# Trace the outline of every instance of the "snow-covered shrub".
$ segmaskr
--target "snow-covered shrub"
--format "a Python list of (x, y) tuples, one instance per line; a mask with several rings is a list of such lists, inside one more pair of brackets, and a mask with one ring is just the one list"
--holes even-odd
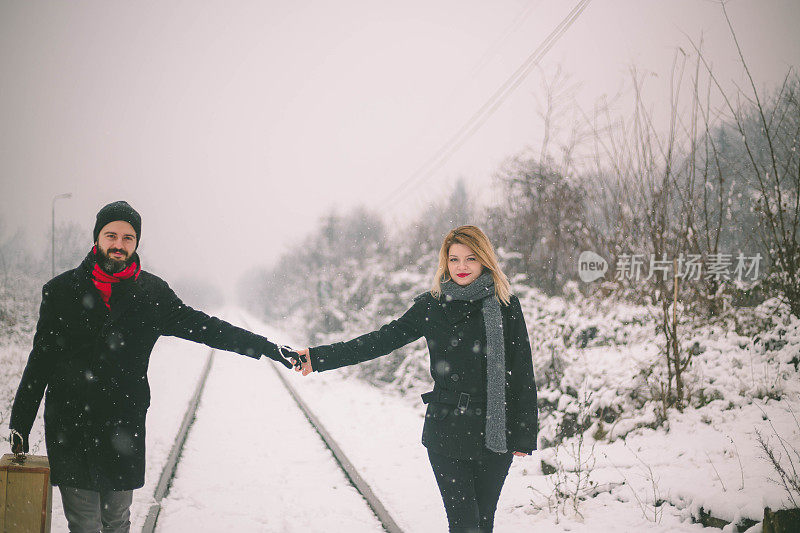
[[(41, 278), (24, 275), (14, 271), (10, 272), (6, 271), (0, 279), (0, 428), (7, 428), (16, 389), (20, 381), (31, 347), (38, 314), (38, 308), (41, 297)], [(39, 447), (42, 443), (42, 435), (32, 435), (32, 445)]]
[[(663, 339), (656, 334), (656, 322), (651, 309), (643, 305), (633, 305), (620, 300), (573, 296), (571, 300), (544, 297), (537, 289), (515, 285), (514, 292), (520, 296), (531, 339), (540, 405), (540, 442), (542, 446), (552, 445), (570, 436), (569, 414), (577, 400), (576, 392), (585, 383), (593, 395), (589, 409), (591, 420), (584, 428), (613, 441), (641, 428), (653, 428), (663, 425), (672, 409), (667, 401), (667, 371), (663, 362)], [(743, 336), (735, 332), (735, 322), (730, 315), (709, 323), (695, 323), (688, 318), (679, 324), (682, 352), (692, 353), (692, 361), (684, 375), (688, 406), (698, 409), (719, 405), (725, 410), (748, 404), (755, 398), (780, 398), (798, 389), (798, 358), (800, 354), (800, 320), (790, 314), (787, 307), (772, 299), (747, 312), (753, 319), (748, 323), (768, 325), (766, 330), (752, 329), (752, 336)]]
[(575, 438), (568, 441), (561, 439), (554, 445), (543, 461), (543, 472), (547, 474), (551, 490), (549, 494), (536, 491), (543, 498), (544, 504), (532, 500), (533, 508), (542, 508), (546, 506), (554, 516), (557, 524), (560, 516), (572, 516), (583, 518), (580, 509), (582, 502), (597, 495), (599, 491), (598, 484), (593, 478), (592, 474), (596, 464), (595, 449), (596, 441), (581, 431), (574, 428), (585, 426), (590, 418), (589, 408), (590, 404), (590, 394), (584, 386), (580, 393), (576, 393), (576, 401), (567, 410), (570, 416), (564, 416), (558, 424), (557, 433), (575, 435)]

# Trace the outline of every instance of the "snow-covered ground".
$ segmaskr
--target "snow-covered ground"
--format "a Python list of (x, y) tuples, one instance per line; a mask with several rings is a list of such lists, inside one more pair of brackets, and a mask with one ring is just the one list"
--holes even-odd
[(217, 533), (223, 531), (248, 532), (321, 532), (332, 531), (378, 533), (384, 530), (359, 493), (352, 487), (328, 450), (274, 373), (272, 361), (258, 361), (231, 354), (217, 352), (212, 370), (167, 498), (163, 502), (157, 525), (158, 532)]
[[(756, 342), (729, 331), (704, 331), (689, 339), (701, 347), (686, 381), (695, 388), (704, 387), (703, 401), (682, 413), (670, 410), (667, 424), (651, 430), (652, 401), (632, 410), (631, 395), (642, 367), (653, 358), (646, 340), (637, 340), (621, 328), (623, 309), (598, 321), (600, 333), (588, 346), (564, 350), (567, 363), (560, 387), (541, 391), (564, 412), (575, 407), (575, 396), (565, 392), (566, 384), (607, 391), (599, 404), (629, 409), (593, 439), (597, 426), (586, 433), (581, 457), (592, 459), (593, 496), (579, 503), (578, 512), (558, 513), (548, 505), (556, 476), (542, 474), (542, 461), (572, 469), (575, 461), (570, 455), (577, 441), (569, 438), (560, 448), (539, 450), (530, 457), (515, 459), (499, 502), (495, 531), (591, 532), (606, 531), (654, 532), (699, 531), (704, 528), (692, 521), (701, 508), (724, 521), (761, 520), (764, 507), (786, 508), (786, 492), (770, 480), (777, 478), (758, 445), (757, 431), (780, 449), (779, 434), (788, 448), (800, 449), (800, 389), (791, 360), (800, 353), (800, 321), (792, 317), (775, 332), (764, 332)], [(234, 354), (217, 353), (198, 414), (158, 524), (162, 532), (234, 531), (381, 531), (365, 503), (347, 482), (316, 435), (275, 376), (271, 361), (257, 362)], [(420, 439), (424, 408), (417, 394), (373, 387), (341, 370), (303, 377), (280, 366), (402, 528), (409, 532), (447, 531), (443, 506)], [(133, 510), (133, 531), (140, 528), (152, 500), (153, 491), (208, 353), (207, 347), (175, 339), (161, 339), (154, 352), (149, 373), (153, 398), (148, 417), (146, 486), (136, 492)], [(295, 339), (248, 316), (249, 326), (275, 340), (299, 346)], [(67, 531), (57, 490), (54, 494), (53, 532)], [(537, 330), (547, 317), (532, 310), (529, 327)], [(32, 437), (33, 443), (41, 440), (41, 422), (38, 418)], [(228, 320), (244, 326), (242, 315), (229, 311)], [(645, 328), (634, 319), (628, 331)], [(3, 354), (6, 359), (20, 358), (22, 354)]]
[[(553, 464), (553, 449), (536, 452), (531, 457), (515, 459), (499, 503), (495, 530), (499, 533), (521, 531), (700, 531), (703, 526), (693, 522), (701, 508), (718, 518), (736, 523), (741, 517), (761, 521), (764, 507), (781, 508), (786, 506), (786, 493), (772, 481), (776, 476), (764, 459), (756, 438), (756, 430), (776, 444), (778, 434), (796, 449), (800, 449), (800, 428), (794, 415), (800, 412), (800, 399), (795, 385), (783, 383), (780, 389), (786, 396), (780, 401), (750, 397), (747, 401), (713, 400), (700, 408), (669, 412), (669, 429), (629, 428), (625, 439), (600, 439), (593, 447), (594, 466), (590, 479), (597, 484), (596, 496), (581, 503), (578, 513), (559, 514), (548, 508), (546, 496), (553, 494), (553, 476), (542, 475), (541, 459)], [(446, 523), (441, 502), (420, 438), (424, 409), (418, 398), (372, 387), (339, 371), (335, 371), (292, 380), (309, 406), (318, 415), (401, 526), (408, 531), (446, 531)], [(733, 348), (741, 339), (733, 334), (725, 334), (726, 341), (709, 334), (705, 356), (698, 356), (697, 368), (724, 367), (723, 360), (753, 351), (736, 352)], [(635, 366), (637, 359), (626, 357), (630, 349), (603, 345), (587, 355), (601, 372), (604, 357), (612, 362), (608, 370), (617, 372), (622, 362)], [(726, 392), (748, 390), (742, 383), (751, 382), (734, 372), (712, 371), (716, 381), (730, 383)], [(569, 453), (575, 442), (573, 438), (561, 446), (558, 461), (568, 469), (573, 462)], [(248, 317), (254, 330), (276, 335), (264, 325)], [(784, 346), (774, 357), (786, 358), (789, 350), (797, 350), (797, 343)], [(592, 447), (593, 440), (587, 435), (583, 450), (584, 458)], [(793, 319), (788, 337), (796, 333), (797, 321)], [(764, 372), (765, 357), (757, 359)]]

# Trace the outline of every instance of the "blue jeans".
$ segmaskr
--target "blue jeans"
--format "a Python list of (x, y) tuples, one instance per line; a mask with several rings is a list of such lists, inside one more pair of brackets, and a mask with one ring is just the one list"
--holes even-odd
[(67, 519), (70, 533), (130, 533), (130, 507), (132, 503), (133, 491), (111, 491), (102, 493), (94, 491), (63, 486), (59, 486), (65, 515)]

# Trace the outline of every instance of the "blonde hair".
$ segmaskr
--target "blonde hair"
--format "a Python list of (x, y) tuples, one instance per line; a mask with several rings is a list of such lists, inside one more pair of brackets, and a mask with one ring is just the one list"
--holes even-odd
[(491, 272), (495, 287), (495, 295), (500, 302), (506, 305), (510, 303), (511, 292), (508, 279), (501, 269), (494, 250), (487, 236), (478, 227), (470, 225), (464, 225), (451, 230), (445, 237), (439, 253), (439, 260), (432, 287), (430, 291), (432, 295), (438, 299), (441, 295), (441, 284), (450, 281), (448, 266), (449, 250), (453, 244), (461, 244), (467, 246), (476, 256), (480, 264)]

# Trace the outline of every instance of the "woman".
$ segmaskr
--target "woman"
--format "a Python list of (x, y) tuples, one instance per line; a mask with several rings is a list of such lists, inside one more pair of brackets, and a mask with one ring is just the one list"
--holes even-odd
[(421, 395), (427, 408), (422, 437), (443, 499), (451, 532), (492, 531), (496, 506), (513, 457), (529, 455), (536, 447), (538, 411), (530, 344), (519, 300), (510, 293), (508, 280), (501, 270), (492, 246), (483, 232), (475, 226), (461, 226), (451, 231), (445, 238), (439, 254), (439, 262), (431, 290), (417, 297), (412, 307), (402, 316), (377, 330), (349, 341), (314, 347), (300, 352), (303, 374), (347, 366), (379, 357), (424, 336), (429, 348), (431, 374), (435, 383), (433, 391)]

